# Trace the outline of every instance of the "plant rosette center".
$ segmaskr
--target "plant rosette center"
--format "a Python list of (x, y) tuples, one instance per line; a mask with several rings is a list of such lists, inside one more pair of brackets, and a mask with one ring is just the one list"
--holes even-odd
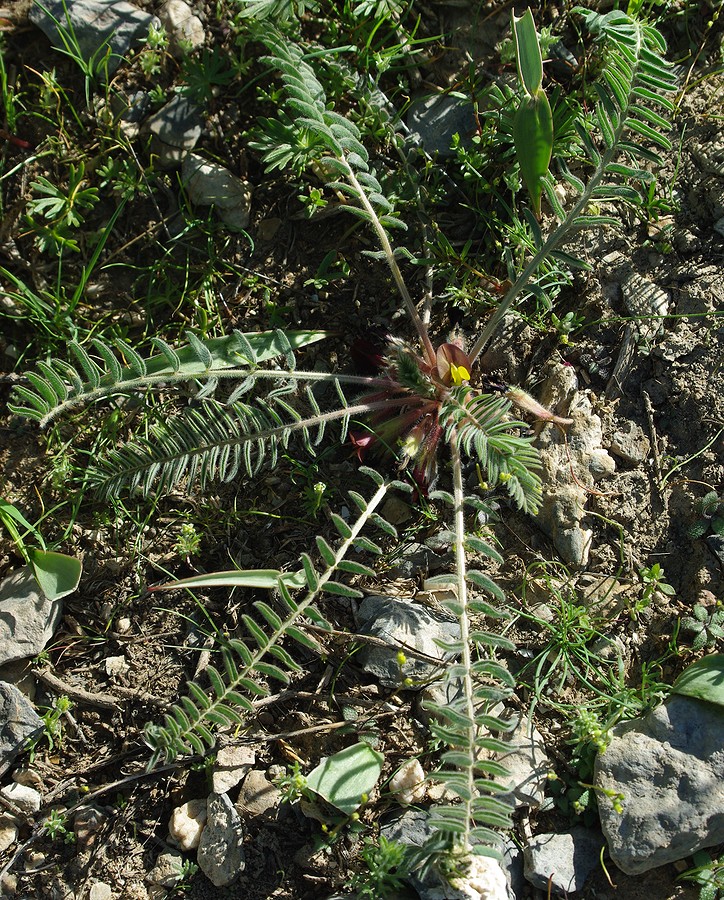
[(452, 390), (470, 382), (472, 364), (467, 354), (456, 343), (446, 342), (437, 348), (434, 363), (428, 362), (403, 342), (394, 339), (389, 341), (386, 354), (377, 360), (383, 377), (389, 386), (367, 398), (373, 410), (369, 418), (370, 432), (352, 432), (351, 440), (361, 461), (368, 452), (398, 455), (401, 468), (411, 467), (414, 479), (422, 486), (429, 487), (435, 479), (437, 470), (437, 448), (444, 431), (440, 418), (441, 406)]

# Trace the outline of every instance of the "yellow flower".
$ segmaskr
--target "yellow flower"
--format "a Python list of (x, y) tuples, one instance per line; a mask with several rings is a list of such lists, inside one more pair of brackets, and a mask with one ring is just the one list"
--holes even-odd
[(470, 377), (470, 373), (464, 365), (456, 365), (453, 361), (450, 364), (450, 375), (455, 386), (460, 386), (463, 381), (469, 381)]

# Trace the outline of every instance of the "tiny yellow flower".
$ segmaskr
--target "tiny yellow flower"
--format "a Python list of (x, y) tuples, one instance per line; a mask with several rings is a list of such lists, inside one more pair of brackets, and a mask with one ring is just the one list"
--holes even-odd
[(407, 658), (403, 651), (399, 651), (397, 654), (397, 662), (400, 667), (404, 666), (407, 661)]
[(421, 435), (416, 431), (412, 431), (401, 443), (402, 456), (411, 459), (415, 459), (421, 448)]
[(459, 366), (452, 362), (450, 364), (450, 375), (455, 386), (460, 386), (463, 381), (469, 381), (470, 377), (470, 374), (466, 367), (462, 365)]

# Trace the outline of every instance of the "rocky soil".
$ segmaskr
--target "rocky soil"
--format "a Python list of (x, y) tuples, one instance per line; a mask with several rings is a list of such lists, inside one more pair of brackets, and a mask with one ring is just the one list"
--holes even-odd
[[(704, 654), (724, 651), (715, 627), (701, 639), (691, 616), (710, 623), (724, 601), (724, 540), (702, 519), (701, 498), (724, 491), (724, 80), (721, 74), (721, 26), (701, 10), (661, 26), (677, 50), (695, 32), (703, 51), (682, 65), (670, 153), (656, 183), (668, 206), (647, 219), (625, 212), (620, 227), (584, 234), (574, 249), (592, 265), (561, 292), (559, 316), (573, 310), (583, 324), (568, 341), (525, 310), (505, 319), (483, 361), (498, 379), (527, 387), (545, 406), (574, 421), (565, 434), (548, 425), (537, 437), (545, 474), (544, 502), (536, 518), (524, 516), (496, 497), (499, 515), (484, 523), (506, 562), (495, 572), (513, 614), (505, 633), (517, 646), (506, 660), (519, 686), (500, 715), (510, 720), (507, 797), (515, 812), (502, 867), (510, 900), (540, 900), (549, 895), (618, 900), (694, 900), (699, 888), (679, 879), (703, 848), (715, 859), (724, 854), (724, 715), (720, 706), (669, 693), (678, 674)], [(148, 585), (214, 568), (290, 566), (310, 539), (309, 512), (298, 496), (318, 481), (330, 486), (325, 508), (337, 509), (357, 477), (349, 447), (337, 447), (313, 463), (290, 454), (254, 482), (228, 485), (207, 496), (191, 488), (155, 503), (72, 507), (73, 440), (88, 449), (94, 417), (46, 436), (4, 410), (0, 422), (0, 490), (65, 551), (83, 556), (84, 572), (78, 592), (52, 603), (40, 591), (9, 540), (0, 545), (0, 886), (3, 896), (101, 900), (167, 897), (307, 900), (351, 895), (350, 876), (364, 868), (360, 831), (350, 827), (330, 841), (323, 811), (285, 803), (277, 779), (296, 763), (307, 774), (321, 759), (364, 737), (384, 755), (383, 777), (359, 817), (367, 832), (417, 845), (429, 831), (429, 809), (442, 799), (436, 785), (418, 783), (436, 764), (423, 703), (440, 685), (421, 686), (446, 661), (434, 639), (455, 637), (428, 576), (449, 572), (453, 560), (443, 540), (444, 510), (402, 502), (385, 512), (404, 536), (402, 551), (389, 553), (361, 603), (343, 601), (334, 611), (338, 633), (287, 689), (257, 704), (257, 718), (244, 729), (225, 731), (213, 756), (145, 769), (150, 755), (141, 735), (210, 663), (217, 633), (234, 633), (245, 607), (236, 594), (151, 594)], [(171, 34), (169, 54), (214, 47), (229, 31), (212, 6), (75, 0), (68, 3), (82, 48), (109, 34), (114, 56), (109, 74), (132, 100), (123, 127), (132, 147), (151, 155), (165, 175), (129, 216), (121, 216), (104, 265), (94, 271), (76, 311), (85, 323), (120, 322), (139, 338), (164, 328), (170, 340), (189, 327), (258, 330), (278, 325), (335, 330), (330, 342), (307, 350), (306, 367), (327, 359), (344, 369), (354, 337), (401, 321), (381, 265), (351, 249), (349, 278), (320, 287), (310, 283), (328, 250), (351, 239), (334, 218), (301, 219), (296, 188), (266, 175), (238, 136), (251, 118), (229, 86), (218, 87), (207, 108), (172, 90), (155, 110), (128, 60), (157, 15)], [(27, 118), (17, 134), (3, 130), (4, 221), (0, 227), (0, 356), (3, 402), (39, 354), (41, 320), (50, 328), (63, 311), (26, 312), (54, 284), (55, 262), (35, 249), (24, 214), (29, 182), (80, 151), (62, 138), (48, 142), (48, 121)], [(23, 72), (57, 71), (72, 83), (48, 14), (62, 17), (63, 3), (0, 10), (6, 70), (25, 85)], [(420, 97), (465, 48), (492, 60), (510, 13), (502, 4), (484, 5), (488, 31), (471, 28), (471, 4), (434, 4), (430, 14), (449, 35), (450, 54), (420, 67)], [(210, 231), (184, 232), (183, 204), (212, 218), (228, 270), (208, 275), (213, 307), (200, 292), (188, 306), (137, 295), (136, 271), (154, 267), (154, 292), (200, 274)], [(459, 124), (459, 104), (412, 119), (429, 153), (444, 152)], [(606, 714), (619, 708), (606, 751), (596, 754), (592, 732), (582, 741), (573, 728), (578, 708)], [(478, 332), (481, 311), (440, 302), (433, 305), (434, 331)], [(436, 883), (412, 878), (395, 896), (444, 900), (458, 896)], [(201, 536), (201, 549), (185, 550), (181, 538), (189, 522)], [(647, 592), (642, 571), (663, 568), (663, 584)], [(100, 154), (90, 115), (83, 152)], [(64, 297), (72, 296), (78, 265), (71, 262)], [(377, 638), (356, 648), (343, 631)], [(397, 660), (400, 643), (412, 651), (406, 670)], [(322, 510), (313, 528), (329, 527)]]

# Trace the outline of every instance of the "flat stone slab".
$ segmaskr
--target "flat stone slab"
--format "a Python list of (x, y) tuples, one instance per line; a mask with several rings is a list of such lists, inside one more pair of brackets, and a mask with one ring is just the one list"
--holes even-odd
[(158, 23), (158, 19), (123, 0), (65, 0), (43, 0), (42, 6), (33, 4), (28, 17), (48, 38), (55, 47), (65, 48), (60, 28), (74, 34), (82, 58), (87, 62), (95, 58), (99, 62), (105, 54), (104, 46), (106, 42), (110, 53), (107, 62), (107, 73), (111, 74), (116, 71), (122, 59), (134, 45), (143, 42), (152, 23)]
[(29, 567), (23, 567), (5, 578), (0, 584), (0, 665), (18, 660), (33, 658), (41, 652), (52, 637), (61, 619), (63, 607), (60, 600), (50, 601), (40, 589)]
[(386, 688), (400, 688), (409, 677), (412, 686), (428, 680), (441, 670), (439, 666), (406, 654), (406, 660), (401, 667), (397, 653), (405, 653), (405, 648), (415, 650), (443, 663), (452, 657), (438, 646), (435, 639), (450, 642), (460, 640), (460, 627), (457, 622), (442, 618), (421, 605), (385, 596), (367, 596), (361, 604), (358, 613), (362, 633), (377, 637), (389, 644), (390, 648), (372, 645), (366, 646), (359, 655), (359, 660), (365, 671), (375, 676)]
[(450, 157), (456, 154), (451, 148), (454, 133), (458, 134), (463, 146), (469, 146), (471, 138), (476, 129), (474, 109), (471, 101), (442, 94), (435, 94), (412, 103), (407, 119), (407, 124), (410, 131), (417, 134), (426, 152), (431, 154), (436, 153), (443, 157)]
[[(633, 875), (688, 857), (698, 850), (724, 843), (724, 706), (673, 694), (666, 702), (643, 718), (614, 726), (612, 739), (605, 752), (597, 756), (594, 777), (602, 826), (612, 860), (626, 874)], [(621, 795), (622, 812), (615, 811), (612, 797)]]
[(202, 133), (203, 121), (199, 107), (186, 97), (177, 94), (158, 111), (148, 118), (142, 127), (142, 132), (149, 132), (152, 136), (152, 151), (158, 155), (161, 166), (165, 168), (172, 168), (182, 163), (187, 154), (194, 148)]
[(539, 889), (547, 890), (549, 885), (553, 892), (565, 897), (582, 889), (586, 881), (599, 862), (600, 852), (605, 842), (600, 832), (580, 827), (563, 834), (540, 834), (533, 837), (524, 849), (524, 872), (526, 880)]
[(540, 806), (544, 799), (545, 789), (552, 767), (545, 750), (545, 743), (543, 738), (530, 720), (523, 716), (513, 731), (500, 733), (497, 737), (511, 747), (507, 753), (490, 754), (508, 769), (509, 774), (507, 778), (500, 777), (496, 779), (498, 783), (507, 789), (508, 793), (499, 795), (499, 799), (511, 802), (515, 807), (528, 806), (534, 808)]
[(8, 767), (19, 753), (24, 749), (27, 741), (39, 735), (43, 730), (44, 725), (31, 703), (14, 685), (0, 681), (0, 772)]
[(243, 847), (244, 831), (241, 819), (237, 811), (226, 794), (210, 793), (207, 802), (207, 822), (202, 832), (197, 854), (198, 866), (217, 888), (231, 884), (245, 868), (245, 855)]

